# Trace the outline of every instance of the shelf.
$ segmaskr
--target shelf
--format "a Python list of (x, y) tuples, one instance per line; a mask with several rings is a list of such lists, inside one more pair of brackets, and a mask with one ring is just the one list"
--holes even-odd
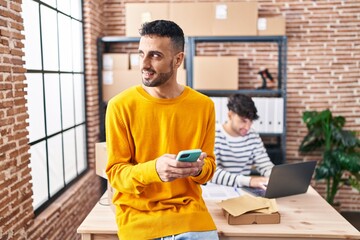
[(113, 36), (108, 36), (98, 39), (102, 42), (107, 43), (119, 43), (124, 42), (122, 43), (131, 42), (139, 42), (140, 38), (141, 37), (129, 37)]
[(192, 39), (196, 42), (273, 42), (277, 43), (286, 40), (286, 36), (203, 36), (199, 37), (192, 37)]
[(207, 90), (195, 89), (198, 91), (206, 95), (211, 96), (221, 97), (222, 96), (228, 96), (232, 94), (240, 93), (248, 95), (254, 97), (258, 96), (267, 97), (278, 97), (282, 96), (282, 91), (280, 90), (260, 89), (246, 90), (247, 89), (235, 90)]

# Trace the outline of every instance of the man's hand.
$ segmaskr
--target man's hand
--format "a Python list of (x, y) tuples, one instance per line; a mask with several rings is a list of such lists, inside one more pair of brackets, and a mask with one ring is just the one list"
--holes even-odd
[(265, 177), (255, 176), (257, 177), (251, 177), (250, 183), (250, 187), (256, 188), (260, 188), (266, 190), (267, 185), (269, 178)]
[(200, 174), (204, 163), (204, 159), (208, 156), (204, 151), (196, 162), (184, 162), (176, 161), (176, 155), (172, 154), (165, 154), (160, 157), (156, 159), (156, 169), (159, 176), (161, 180), (165, 182), (169, 182), (179, 178), (183, 178), (191, 176), (196, 176)]

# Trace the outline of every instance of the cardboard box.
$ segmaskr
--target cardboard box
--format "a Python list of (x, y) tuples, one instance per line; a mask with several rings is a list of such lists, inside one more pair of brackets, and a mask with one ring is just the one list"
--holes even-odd
[(106, 169), (107, 159), (106, 142), (100, 142), (95, 144), (95, 170), (96, 174), (106, 179), (107, 179), (107, 176), (105, 171)]
[(186, 80), (186, 70), (182, 68), (179, 68), (177, 72), (177, 82), (182, 85), (186, 86), (187, 85)]
[(227, 211), (223, 210), (224, 215), (229, 225), (240, 225), (261, 224), (276, 224), (280, 223), (280, 215), (278, 212), (269, 214), (259, 213), (246, 213), (242, 215), (236, 217), (229, 214)]
[(257, 27), (259, 36), (282, 36), (286, 35), (286, 22), (284, 17), (280, 16), (276, 17), (260, 18), (258, 20), (258, 25)]
[(178, 69), (177, 72), (177, 82), (182, 85), (187, 85), (187, 83), (186, 79), (187, 79), (185, 66), (185, 62), (184, 60)]
[(196, 2), (187, 3), (171, 3), (169, 6), (169, 18), (180, 26), (183, 30), (186, 36), (212, 36), (212, 3)]
[[(100, 142), (95, 144), (95, 170), (96, 174), (103, 178), (107, 179), (107, 176), (105, 172), (107, 163), (107, 159), (106, 142)], [(108, 203), (113, 212), (115, 213), (115, 206), (112, 202), (112, 199), (114, 194), (114, 190), (110, 185), (108, 181), (107, 182), (107, 191)]]
[(107, 183), (107, 190), (108, 204), (109, 204), (111, 209), (114, 213), (116, 212), (116, 208), (112, 201), (112, 199), (114, 194), (114, 190), (110, 185), (108, 181)]
[(139, 30), (143, 23), (151, 21), (160, 19), (169, 20), (169, 3), (126, 3), (125, 8), (125, 19), (126, 27), (125, 31), (126, 36), (133, 37), (139, 37)]
[(225, 217), (226, 217), (228, 224), (232, 225), (249, 224), (273, 224), (280, 223), (280, 217), (275, 199), (270, 199), (258, 197), (251, 196), (251, 195), (246, 194), (239, 197), (231, 198), (218, 203), (218, 204), (222, 209)]
[(210, 36), (214, 35), (221, 36), (253, 36), (257, 35), (257, 18), (258, 16), (257, 1), (241, 1), (239, 2), (225, 2), (221, 3), (203, 2), (168, 3), (127, 3), (125, 6), (126, 36), (135, 37), (139, 36), (138, 31), (143, 23), (159, 19), (164, 19), (176, 22), (183, 30), (186, 36)]
[(128, 70), (129, 68), (129, 54), (117, 53), (104, 53), (103, 56), (103, 70)]
[(140, 60), (139, 53), (130, 53), (129, 56), (129, 61), (130, 69), (133, 70), (140, 70)]
[(252, 2), (223, 2), (213, 3), (212, 10), (212, 35), (219, 36), (257, 36), (257, 28), (258, 10), (257, 1)]
[(106, 101), (110, 100), (113, 97), (122, 91), (132, 86), (136, 85), (141, 84), (141, 73), (139, 69), (134, 69), (136, 70), (121, 70), (107, 71), (103, 71), (103, 86), (102, 84), (103, 92), (103, 100)]
[(194, 71), (193, 88), (201, 90), (238, 90), (238, 57), (234, 56), (224, 56), (220, 57), (208, 56), (194, 56)]

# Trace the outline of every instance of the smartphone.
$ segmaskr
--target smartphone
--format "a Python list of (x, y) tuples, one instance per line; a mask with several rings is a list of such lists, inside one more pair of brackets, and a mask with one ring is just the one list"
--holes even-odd
[(194, 149), (190, 150), (186, 150), (180, 151), (177, 155), (176, 160), (184, 162), (193, 162), (197, 161), (197, 160), (201, 154), (202, 150), (200, 149)]

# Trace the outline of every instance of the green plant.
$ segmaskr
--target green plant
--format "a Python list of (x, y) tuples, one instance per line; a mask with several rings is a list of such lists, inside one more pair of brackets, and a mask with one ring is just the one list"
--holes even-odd
[(344, 116), (333, 116), (330, 110), (327, 109), (320, 112), (314, 111), (304, 111), (302, 118), (308, 130), (307, 134), (304, 138), (299, 147), (299, 151), (303, 153), (308, 153), (319, 150), (322, 151), (322, 159), (318, 164), (315, 171), (315, 179), (317, 180), (326, 179), (326, 198), (327, 202), (333, 205), (335, 196), (339, 189), (345, 184), (351, 185), (354, 188), (360, 192), (360, 141), (357, 137), (356, 132), (348, 130), (344, 130), (345, 120)]

